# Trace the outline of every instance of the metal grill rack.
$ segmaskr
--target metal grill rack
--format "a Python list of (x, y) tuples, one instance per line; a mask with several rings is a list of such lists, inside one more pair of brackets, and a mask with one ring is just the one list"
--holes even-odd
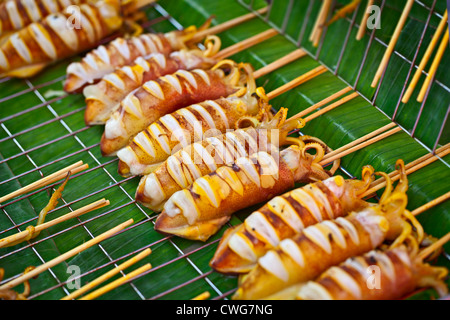
[[(98, 235), (101, 231), (95, 221), (104, 221), (102, 228), (106, 230), (132, 216), (137, 222), (94, 248), (95, 261), (89, 260), (89, 253), (84, 253), (61, 265), (55, 266), (31, 282), (32, 291), (29, 299), (58, 299), (72, 292), (66, 285), (79, 278), (83, 284), (97, 277), (146, 248), (151, 248), (153, 252), (148, 259), (152, 264), (153, 268), (103, 297), (117, 300), (123, 297), (138, 299), (169, 299), (182, 297), (189, 299), (205, 291), (210, 292), (213, 299), (227, 299), (235, 289), (236, 279), (221, 275), (204, 266), (206, 257), (214, 251), (221, 237), (217, 236), (205, 243), (195, 243), (157, 234), (153, 229), (153, 222), (156, 216), (134, 200), (134, 192), (138, 180), (133, 177), (124, 179), (117, 174), (117, 158), (101, 158), (98, 142), (103, 128), (85, 126), (83, 120), (84, 102), (81, 96), (71, 96), (50, 90), (59, 90), (68, 61), (64, 61), (46, 71), (43, 75), (30, 80), (18, 80), (7, 78), (0, 80), (0, 109), (3, 109), (0, 121), (0, 193), (5, 194), (42, 177), (82, 158), (90, 164), (90, 168), (71, 177), (58, 207), (49, 214), (49, 219), (78, 208), (103, 196), (113, 201), (111, 205), (59, 226), (22, 245), (8, 249), (0, 249), (0, 267), (5, 267), (6, 275), (3, 283), (12, 280), (27, 267), (20, 262), (22, 257), (35, 261), (37, 266), (74, 247), (72, 243), (61, 243), (57, 240), (62, 236), (73, 239), (74, 243), (82, 243)], [(315, 18), (314, 14), (321, 0), (301, 1), (307, 4), (304, 18), (296, 29), (296, 37), (287, 29), (294, 18), (291, 13), (297, 4), (295, 0), (281, 1), (269, 1), (268, 13), (257, 18), (274, 28), (295, 46), (304, 48), (313, 59), (322, 64), (345, 84), (355, 89), (366, 101), (392, 121), (396, 122), (401, 106), (401, 94), (393, 110), (389, 114), (379, 103), (380, 94), (387, 78), (383, 75), (372, 97), (358, 87), (372, 46), (377, 45), (388, 47), (386, 40), (378, 37), (377, 30), (367, 31), (368, 42), (353, 81), (340, 72), (353, 32), (358, 26), (357, 16), (362, 7), (344, 19), (347, 24), (344, 41), (336, 54), (338, 58), (332, 67), (322, 57), (323, 49), (327, 39), (326, 27), (317, 50), (310, 48), (307, 43), (307, 28)], [(61, 182), (56, 182), (47, 187), (16, 198), (1, 205), (0, 238), (24, 230), (26, 226), (36, 221), (38, 212), (48, 202), (48, 196)], [(450, 105), (450, 89), (445, 82), (433, 78), (433, 86), (447, 93), (447, 100), (442, 102), (439, 108), (446, 108), (433, 142), (425, 142), (416, 134), (417, 126), (428, 105), (429, 91), (420, 107), (415, 123), (410, 127), (402, 126), (402, 130), (429, 152), (434, 153), (439, 145), (449, 142), (445, 134)], [(172, 28), (181, 29), (187, 27), (161, 3), (155, 3), (149, 10), (151, 19), (144, 29), (152, 31), (161, 24), (170, 24)], [(420, 37), (419, 47), (426, 44), (426, 35), (434, 28), (430, 21), (442, 18), (441, 12), (436, 11), (437, 0), (427, 2), (416, 0), (415, 5), (427, 11)], [(418, 62), (419, 48), (411, 60), (400, 51), (394, 51), (393, 59), (402, 59), (409, 67), (401, 92), (405, 91)], [(271, 18), (272, 7), (283, 4), (286, 9), (283, 20), (275, 22)], [(236, 0), (238, 4), (246, 10), (256, 12), (255, 0)], [(69, 280), (67, 266), (78, 263), (82, 274)], [(134, 240), (141, 237), (148, 239), (148, 245), (137, 247), (133, 245)], [(394, 10), (386, 0), (380, 0), (381, 13), (387, 8)], [(87, 183), (91, 179), (100, 179), (104, 182), (95, 188)], [(448, 169), (449, 165), (448, 158), (441, 158), (440, 163)], [(352, 179), (355, 174), (343, 167), (342, 171)], [(126, 275), (127, 270), (118, 276)], [(18, 110), (7, 109), (12, 106)], [(28, 124), (22, 128), (21, 123)]]

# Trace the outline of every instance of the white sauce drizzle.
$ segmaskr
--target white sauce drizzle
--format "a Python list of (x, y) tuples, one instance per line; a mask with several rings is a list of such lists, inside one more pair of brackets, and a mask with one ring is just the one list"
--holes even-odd
[(274, 247), (279, 244), (280, 240), (276, 231), (264, 215), (260, 211), (255, 211), (249, 216), (245, 219), (245, 226), (248, 231), (255, 234), (258, 238)]
[(141, 132), (135, 136), (134, 141), (139, 147), (139, 148), (147, 154), (152, 157), (154, 157), (156, 152), (153, 144), (151, 140), (147, 135), (145, 131)]
[(308, 227), (303, 230), (303, 234), (313, 242), (320, 247), (326, 252), (329, 254), (333, 253), (332, 252), (332, 247), (327, 235), (324, 231), (325, 231), (322, 225), (313, 225), (309, 227)]
[(167, 135), (165, 134), (157, 123), (152, 123), (148, 128), (150, 132), (150, 133), (153, 137), (158, 143), (166, 154), (170, 154), (171, 150), (169, 145), (169, 141)]
[(289, 278), (289, 274), (282, 262), (279, 256), (275, 251), (271, 250), (272, 251), (269, 251), (262, 257), (258, 260), (258, 264), (264, 269), (279, 279), (285, 282), (287, 282)]
[(122, 38), (117, 38), (117, 39), (111, 42), (111, 45), (115, 47), (122, 57), (123, 57), (128, 60), (129, 58), (130, 60), (130, 49), (126, 40)]
[(54, 60), (57, 59), (57, 53), (52, 41), (51, 42), (50, 37), (47, 31), (40, 24), (34, 23), (29, 26), (29, 27), (32, 32), (31, 33), (40, 47), (46, 55), (50, 58)]
[(8, 12), (8, 15), (10, 19), (11, 23), (16, 30), (21, 29), (23, 26), (23, 22), (20, 15), (15, 1), (8, 1), (6, 2), (5, 3), (5, 7)]
[(297, 232), (304, 229), (304, 225), (301, 219), (297, 213), (287, 200), (281, 196), (277, 196), (268, 202), (268, 206), (270, 210), (283, 220), (290, 228)]
[(298, 246), (293, 240), (288, 238), (281, 241), (279, 245), (280, 249), (294, 261), (297, 265), (301, 267), (305, 267), (305, 261), (304, 256), (302, 252)]
[(360, 244), (360, 240), (359, 235), (356, 229), (352, 223), (346, 219), (341, 217), (338, 217), (335, 221), (346, 230), (350, 237), (352, 241), (355, 245), (359, 245)]
[(46, 17), (46, 22), (64, 43), (65, 45), (73, 51), (76, 51), (79, 47), (77, 34), (74, 29), (68, 27), (66, 21), (67, 21), (65, 16), (58, 13), (56, 13)]
[(209, 105), (215, 109), (219, 114), (227, 129), (230, 128), (229, 124), (228, 119), (223, 109), (217, 102), (211, 100), (207, 100), (203, 103), (205, 103)]
[(166, 197), (166, 196), (162, 187), (155, 173), (152, 173), (144, 177), (144, 181), (145, 185), (144, 190), (144, 195), (152, 200), (149, 202), (152, 204), (158, 204), (162, 202)]
[(238, 232), (231, 236), (228, 242), (228, 247), (238, 255), (243, 258), (252, 262), (256, 262), (257, 258), (256, 254), (254, 252), (254, 248), (252, 243), (242, 234)]
[(148, 92), (154, 96), (160, 99), (160, 100), (164, 100), (165, 98), (162, 89), (158, 83), (152, 80), (147, 82), (143, 85), (143, 88)]
[(24, 39), (21, 39), (18, 33), (15, 33), (10, 36), (9, 40), (14, 48), (18, 54), (25, 62), (30, 63), (32, 62), (32, 56), (30, 51), (23, 40)]
[(195, 104), (188, 107), (198, 112), (201, 116), (208, 124), (209, 128), (214, 129), (216, 129), (216, 127), (213, 119), (209, 113), (200, 105), (199, 104)]
[(323, 219), (320, 209), (316, 203), (314, 198), (305, 191), (304, 190), (299, 188), (292, 191), (291, 194), (292, 198), (293, 198), (308, 210), (316, 220), (317, 222), (321, 222)]
[(172, 75), (167, 75), (160, 78), (161, 79), (165, 81), (171, 85), (179, 94), (182, 94), (182, 88), (181, 84), (178, 79), (178, 78)]
[(174, 74), (178, 75), (186, 80), (190, 85), (196, 89), (198, 88), (198, 85), (196, 80), (192, 73), (185, 70), (179, 70)]

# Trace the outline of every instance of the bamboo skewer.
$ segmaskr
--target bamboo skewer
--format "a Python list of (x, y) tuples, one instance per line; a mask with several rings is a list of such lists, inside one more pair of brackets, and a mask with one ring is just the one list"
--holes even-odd
[(374, 4), (374, 0), (369, 0), (366, 8), (364, 14), (360, 23), (359, 29), (356, 38), (357, 41), (361, 40), (364, 36), (366, 28), (369, 15), (368, 9)]
[(90, 282), (86, 285), (75, 291), (60, 300), (71, 300), (77, 298), (88, 291), (94, 288), (100, 284), (111, 278), (120, 272), (135, 264), (137, 262), (148, 256), (153, 251), (149, 248), (140, 253), (111, 270), (94, 280)]
[(342, 152), (351, 148), (363, 142), (376, 136), (389, 129), (391, 129), (396, 126), (396, 124), (392, 122), (387, 125), (380, 128), (344, 146), (329, 153), (324, 156), (323, 161), (327, 160)]
[(422, 73), (428, 62), (434, 49), (438, 42), (443, 30), (447, 24), (448, 15), (448, 11), (446, 10), (442, 19), (422, 59), (412, 79), (412, 80), (403, 96), (402, 100), (403, 104), (408, 102), (416, 86)]
[(450, 232), (445, 235), (445, 236), (441, 238), (437, 241), (428, 247), (427, 247), (420, 252), (419, 252), (418, 256), (420, 259), (424, 259), (431, 254), (436, 250), (441, 247), (449, 241), (450, 241)]
[(112, 282), (81, 298), (78, 300), (92, 300), (106, 293), (111, 291), (132, 279), (151, 269), (152, 267), (150, 263), (147, 264), (131, 272), (125, 276), (118, 279)]
[(323, 26), (325, 23), (329, 12), (333, 1), (331, 0), (324, 0), (318, 16), (312, 31), (309, 40), (314, 43), (313, 44), (316, 48), (318, 44), (322, 34), (323, 28)]
[(401, 32), (405, 24), (408, 17), (410, 11), (415, 1), (416, 0), (408, 0), (405, 6), (401, 16), (392, 37), (387, 48), (371, 85), (372, 87), (376, 87), (383, 73), (387, 66), (396, 44), (399, 38)]
[(215, 59), (220, 60), (231, 56), (236, 53), (244, 50), (257, 44), (273, 37), (278, 34), (278, 31), (272, 28), (258, 34), (245, 40), (239, 42), (218, 52), (214, 57)]
[[(344, 150), (332, 156), (322, 160), (320, 163), (320, 165), (324, 166), (351, 153), (352, 153), (365, 147), (381, 140), (391, 135), (396, 133), (402, 129), (398, 127), (397, 127), (381, 134), (366, 141), (358, 145), (348, 148), (347, 145), (342, 147), (341, 148), (336, 150), (337, 151), (341, 149)], [(353, 141), (352, 143), (349, 144), (353, 144)]]
[(269, 100), (274, 98), (284, 93), (301, 84), (306, 82), (323, 73), (327, 71), (327, 69), (326, 68), (322, 66), (318, 66), (312, 70), (302, 75), (282, 86), (278, 88), (267, 94), (267, 96)]
[(35, 190), (46, 186), (60, 180), (65, 178), (68, 172), (71, 172), (71, 174), (75, 174), (88, 168), (88, 164), (84, 164), (80, 161), (56, 172), (50, 175), (32, 183), (15, 191), (0, 198), (0, 203), (2, 203), (16, 197)]
[(450, 197), (450, 191), (445, 194), (429, 202), (422, 206), (417, 208), (411, 212), (414, 216), (418, 215), (431, 208), (449, 199)]
[(346, 96), (332, 104), (318, 111), (313, 114), (308, 116), (304, 119), (306, 123), (329, 111), (353, 99), (359, 96), (360, 95), (356, 92), (354, 92), (347, 96)]
[(24, 274), (0, 286), (0, 290), (6, 289), (10, 289), (28, 280), (37, 276), (43, 272), (87, 249), (101, 242), (102, 241), (111, 237), (125, 228), (132, 224), (135, 220), (130, 219), (125, 222), (88, 241), (65, 253), (37, 267), (29, 272)]
[(254, 72), (253, 74), (255, 78), (256, 79), (268, 74), (281, 67), (307, 55), (305, 51), (301, 49), (296, 49), (298, 50), (295, 50), (289, 54), (268, 65)]
[(332, 95), (313, 105), (295, 115), (288, 119), (291, 120), (301, 118), (321, 107), (327, 104), (345, 94), (352, 90), (352, 88), (351, 87), (347, 87)]
[[(439, 158), (431, 154), (428, 154), (405, 165), (406, 173), (408, 175), (420, 169), (437, 160)], [(370, 185), (368, 190), (364, 192), (361, 196), (363, 198), (377, 191), (386, 186), (386, 182), (383, 176), (382, 178), (376, 180)], [(450, 153), (450, 148), (447, 146), (441, 148), (437, 154), (440, 158)], [(396, 181), (401, 177), (396, 170), (387, 175), (391, 178), (392, 182)]]
[(63, 222), (71, 219), (85, 214), (91, 211), (101, 208), (110, 204), (109, 200), (102, 199), (95, 202), (85, 206), (67, 214), (47, 222), (38, 225), (32, 228), (28, 228), (25, 230), (16, 234), (0, 239), (0, 248), (10, 245), (17, 242), (24, 241), (33, 236), (33, 234), (41, 232), (44, 230)]
[[(251, 12), (253, 13), (246, 14), (228, 21), (205, 30), (201, 31), (194, 35), (190, 42), (194, 42), (195, 43), (200, 41), (208, 35), (217, 34), (227, 30), (240, 24), (255, 18), (258, 14)], [(261, 15), (268, 11), (268, 7), (258, 10), (257, 13)]]
[(448, 27), (441, 41), (441, 43), (431, 66), (427, 76), (419, 93), (417, 100), (419, 102), (423, 102), (423, 100), (428, 89), (432, 84), (431, 81), (434, 77), (437, 70), (441, 61), (445, 51), (449, 44), (449, 30)]

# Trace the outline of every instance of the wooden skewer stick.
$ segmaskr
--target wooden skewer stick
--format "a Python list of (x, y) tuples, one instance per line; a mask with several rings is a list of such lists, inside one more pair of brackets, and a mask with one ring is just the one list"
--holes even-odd
[(374, 4), (374, 0), (369, 0), (363, 16), (359, 27), (358, 34), (357, 32), (356, 40), (361, 40), (364, 36), (366, 29), (367, 23), (369, 16), (369, 8)]
[[(407, 176), (408, 175), (420, 169), (437, 160), (438, 157), (431, 155), (427, 155), (412, 162), (405, 166)], [(382, 177), (371, 184), (368, 190), (364, 192), (361, 196), (363, 198), (381, 189), (386, 186), (386, 180)], [(400, 177), (399, 173), (395, 171), (389, 174), (392, 182), (397, 181)], [(436, 154), (440, 157), (442, 157), (450, 153), (450, 148), (445, 149)]]
[(151, 4), (156, 2), (156, 0), (133, 0), (135, 1), (131, 1), (123, 6), (123, 11), (125, 15), (131, 14), (140, 9)]
[(144, 250), (140, 253), (111, 270), (101, 276), (90, 282), (81, 288), (75, 291), (60, 300), (71, 300), (77, 298), (83, 294), (89, 291), (97, 286), (102, 283), (111, 278), (120, 272), (135, 264), (137, 262), (148, 256), (153, 251), (149, 248)]
[(450, 232), (445, 235), (445, 236), (441, 238), (437, 241), (428, 247), (427, 247), (420, 252), (419, 252), (418, 256), (420, 259), (424, 259), (431, 254), (436, 250), (441, 247), (449, 241), (450, 241)]
[(360, 138), (355, 140), (352, 142), (344, 146), (329, 153), (324, 156), (323, 160), (326, 160), (348, 149), (361, 143), (378, 135), (387, 130), (391, 129), (396, 126), (396, 124), (392, 122), (387, 125), (380, 128)]
[(373, 88), (376, 87), (383, 73), (387, 66), (396, 44), (399, 38), (401, 32), (405, 24), (408, 17), (410, 11), (415, 1), (416, 0), (408, 0), (407, 4), (406, 4), (398, 23), (392, 37), (383, 57), (375, 76), (371, 85)]
[(352, 88), (351, 87), (347, 87), (328, 97), (306, 109), (291, 117), (291, 118), (287, 121), (296, 119), (301, 118), (321, 107), (327, 104), (345, 94), (352, 90)]
[[(199, 42), (208, 35), (217, 34), (232, 28), (240, 24), (250, 20), (257, 16), (254, 12), (246, 14), (228, 21), (218, 25), (202, 31), (200, 31), (196, 34), (195, 34), (191, 40), (191, 42)], [(268, 11), (268, 7), (259, 10), (256, 12), (262, 15)]]
[(402, 100), (403, 104), (408, 102), (416, 86), (423, 71), (427, 64), (434, 49), (437, 44), (442, 32), (447, 24), (448, 14), (447, 10), (446, 10), (442, 19), (422, 59), (412, 79), (412, 80), (403, 96)]
[(320, 165), (324, 166), (351, 153), (352, 153), (365, 147), (381, 140), (391, 135), (396, 133), (401, 130), (400, 126), (395, 128), (381, 134), (362, 143), (358, 145), (348, 148), (344, 146), (339, 149), (345, 150), (343, 151), (338, 153), (326, 159), (323, 159), (320, 163)]
[(432, 84), (431, 81), (434, 77), (437, 70), (441, 61), (445, 51), (449, 44), (449, 30), (448, 27), (442, 39), (441, 43), (434, 59), (427, 76), (419, 93), (417, 100), (419, 102), (423, 102), (423, 100), (428, 89)]
[(411, 212), (414, 216), (418, 215), (431, 208), (449, 199), (450, 197), (450, 191), (445, 194), (429, 202), (424, 205), (417, 208)]
[(318, 45), (320, 38), (322, 34), (323, 26), (324, 25), (328, 15), (331, 6), (333, 1), (331, 0), (324, 0), (323, 2), (316, 21), (310, 36), (309, 40), (312, 41), (314, 46), (316, 47)]
[(253, 75), (255, 79), (259, 78), (268, 74), (283, 66), (288, 64), (294, 61), (307, 55), (305, 51), (301, 49), (296, 49), (298, 50), (295, 50), (289, 54), (277, 60), (254, 72)]
[(210, 293), (207, 291), (204, 292), (197, 296), (192, 299), (193, 300), (205, 300), (210, 298)]
[(214, 57), (215, 59), (220, 60), (231, 56), (238, 52), (240, 52), (251, 47), (268, 39), (269, 39), (278, 34), (278, 31), (272, 28), (258, 34), (245, 40), (239, 42), (218, 52)]
[(59, 217), (48, 222), (43, 223), (34, 227), (32, 233), (28, 228), (25, 230), (16, 234), (0, 239), (0, 248), (7, 246), (12, 243), (23, 241), (30, 236), (30, 231), (32, 234), (37, 233), (63, 222), (82, 215), (89, 212), (100, 208), (109, 205), (110, 201), (102, 199), (78, 209), (65, 215)]
[(56, 172), (50, 175), (32, 183), (13, 192), (0, 198), (0, 204), (13, 198), (35, 190), (48, 185), (57, 181), (64, 179), (69, 171), (73, 174), (75, 174), (88, 168), (88, 164), (84, 164), (80, 161)]
[[(427, 154), (405, 165), (405, 169), (407, 170), (422, 164), (425, 163), (430, 164), (429, 159), (433, 159), (433, 161), (437, 160), (439, 158), (435, 157), (432, 153), (427, 153)], [(450, 148), (450, 143), (449, 143), (436, 150), (436, 155), (440, 156), (444, 156), (446, 154), (445, 151), (446, 150)], [(387, 175), (395, 181), (399, 178), (399, 174), (397, 170), (395, 170)], [(369, 188), (372, 188), (381, 183), (384, 182), (384, 177), (382, 177), (376, 180), (377, 181), (372, 182)]]
[(120, 286), (131, 279), (132, 279), (149, 270), (152, 268), (152, 265), (149, 263), (131, 272), (125, 276), (118, 279), (114, 281), (79, 299), (80, 300), (92, 300), (106, 293), (111, 291)]
[(329, 111), (353, 99), (359, 96), (358, 92), (354, 92), (347, 96), (346, 96), (332, 104), (310, 115), (305, 118), (305, 122), (308, 122)]
[(267, 94), (267, 96), (269, 100), (274, 98), (284, 93), (301, 84), (306, 82), (323, 73), (327, 71), (327, 69), (323, 66), (318, 66), (312, 70), (302, 75), (282, 86), (274, 90)]
[(18, 285), (37, 276), (43, 272), (87, 249), (101, 242), (102, 241), (111, 237), (125, 228), (134, 223), (134, 219), (130, 219), (125, 222), (94, 238), (59, 256), (37, 267), (29, 272), (24, 274), (0, 286), (0, 290), (13, 288)]

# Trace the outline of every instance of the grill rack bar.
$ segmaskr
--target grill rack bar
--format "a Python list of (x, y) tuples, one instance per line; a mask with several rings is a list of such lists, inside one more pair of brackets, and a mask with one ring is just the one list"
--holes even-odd
[[(65, 95), (47, 101), (37, 90), (62, 80), (62, 76), (47, 82), (34, 86), (29, 81), (25, 80), (29, 88), (1, 99), (0, 103), (27, 93), (33, 92), (38, 96), (42, 103), (0, 120), (3, 129), (8, 133), (8, 137), (1, 139), (0, 141), (13, 140), (22, 151), (18, 154), (6, 159), (1, 160), (0, 165), (20, 156), (26, 156), (35, 168), (14, 176), (0, 183), (0, 185), (23, 177), (33, 172), (39, 172), (43, 176), (41, 169), (84, 152), (88, 153), (96, 162), (98, 166), (75, 175), (71, 179), (75, 178), (99, 169), (105, 171), (112, 180), (113, 184), (75, 200), (67, 202), (62, 198), (64, 204), (49, 213), (66, 207), (72, 210), (71, 205), (114, 187), (119, 187), (130, 201), (86, 221), (79, 220), (76, 225), (29, 244), (26, 246), (8, 254), (0, 257), (1, 259), (27, 248), (32, 248), (38, 258), (44, 263), (44, 261), (34, 246), (72, 229), (81, 226), (93, 237), (91, 233), (86, 226), (88, 222), (106, 215), (130, 205), (136, 205), (146, 218), (123, 231), (130, 230), (148, 222), (152, 222), (156, 217), (150, 217), (136, 202), (121, 185), (132, 179), (133, 177), (118, 181), (104, 168), (118, 160), (116, 159), (102, 163), (92, 154), (91, 150), (100, 144), (87, 146), (76, 136), (89, 128), (87, 127), (72, 131), (63, 119), (81, 111), (81, 108), (59, 116), (51, 105), (65, 98)], [(129, 253), (119, 258), (113, 259), (104, 248), (102, 248), (109, 261), (103, 265), (85, 272), (80, 278), (111, 265), (117, 266), (118, 261), (131, 256), (140, 251), (155, 245), (163, 241), (169, 241), (180, 252), (180, 256), (154, 268), (140, 276), (145, 275), (181, 259), (187, 259), (192, 266), (198, 271), (199, 275), (193, 279), (177, 285), (151, 298), (145, 298), (133, 284), (133, 279), (127, 282), (134, 289), (141, 299), (157, 299), (199, 280), (205, 279), (218, 296), (212, 299), (222, 299), (228, 297), (234, 290), (223, 293), (207, 278), (213, 271), (202, 273), (189, 258), (190, 255), (218, 241), (211, 242), (195, 250), (185, 253), (170, 240), (172, 236), (168, 236), (144, 247)], [(74, 136), (82, 148), (70, 154), (40, 166), (36, 165), (29, 154), (52, 143)], [(64, 125), (69, 133), (63, 136), (25, 151), (15, 138), (54, 122), (59, 122)], [(55, 118), (19, 132), (15, 134), (11, 134), (3, 122), (17, 117), (45, 106), (53, 114)], [(290, 17), (288, 13), (281, 28), (275, 25), (269, 20), (271, 5), (264, 20), (287, 38), (298, 46), (302, 44), (306, 27), (314, 1), (310, 1), (308, 17), (303, 24), (298, 39), (292, 39), (285, 31)], [(3, 212), (13, 223), (13, 227), (3, 230), (0, 234), (16, 229), (20, 232), (20, 227), (34, 220), (31, 219), (15, 225), (13, 218), (8, 214), (6, 207), (18, 201), (23, 200), (43, 190), (55, 189), (57, 182), (40, 190), (38, 190), (0, 206)], [(154, 8), (161, 14), (160, 18), (150, 21), (149, 25), (167, 20), (177, 29), (184, 27), (158, 4), (153, 4)], [(355, 13), (352, 18), (345, 18), (350, 22), (346, 40), (340, 54), (338, 65), (335, 71), (329, 69), (344, 82), (352, 86), (337, 74), (348, 40), (352, 27), (358, 27)], [(356, 88), (373, 39), (386, 47), (388, 45), (375, 37), (375, 28), (370, 34), (370, 38), (356, 82), (352, 87)], [(56, 281), (57, 285), (32, 295), (31, 299), (38, 297), (54, 289), (61, 288), (68, 293), (64, 285), (68, 282), (59, 280), (53, 272), (48, 270)], [(430, 11), (422, 36), (421, 43), (432, 15), (443, 17), (434, 11), (435, 0), (430, 8), (417, 0), (416, 2)], [(449, 105), (440, 133), (433, 149), (431, 150), (416, 139), (421, 145), (431, 152), (435, 151), (450, 110)], [(394, 50), (395, 54), (411, 64), (410, 74), (415, 66), (416, 57), (410, 62), (398, 52)], [(236, 1), (255, 13), (253, 0), (247, 5), (241, 0)], [(383, 113), (376, 105), (376, 95), (372, 102), (360, 93), (366, 100)], [(450, 89), (433, 78), (433, 83), (438, 84), (449, 92)], [(326, 35), (325, 29), (319, 45), (321, 49)], [(320, 63), (320, 48), (315, 57)], [(293, 0), (289, 0), (288, 9), (292, 8)], [(7, 78), (0, 80), (1, 83), (11, 80)], [(350, 179), (354, 177), (344, 169)], [(382, 9), (387, 1), (382, 0)], [(383, 77), (378, 85), (379, 91)], [(4, 282), (11, 280), (7, 278)]]

